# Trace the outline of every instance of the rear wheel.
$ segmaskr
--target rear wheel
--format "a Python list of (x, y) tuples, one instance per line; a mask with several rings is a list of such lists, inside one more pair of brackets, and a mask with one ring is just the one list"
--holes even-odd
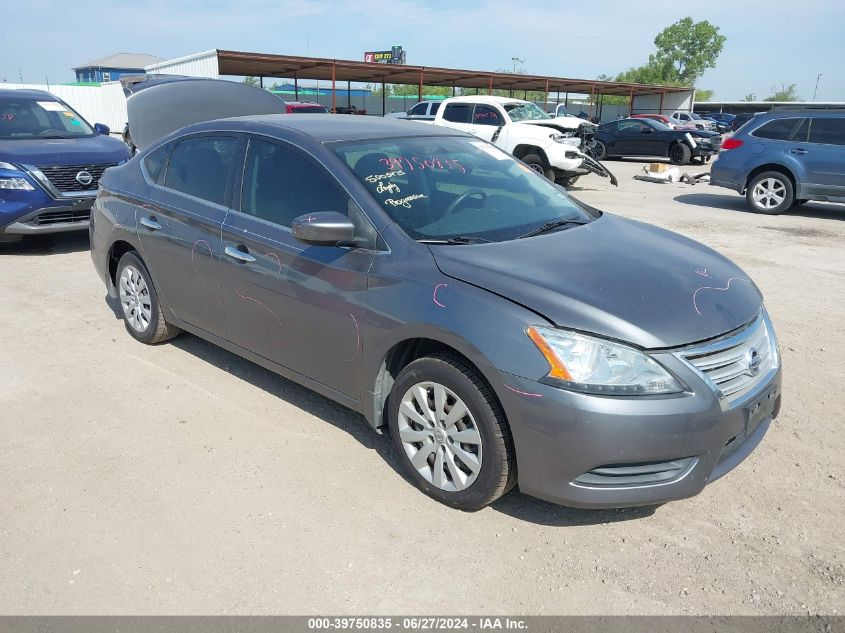
[(774, 215), (785, 212), (793, 205), (794, 197), (794, 189), (790, 178), (782, 172), (768, 171), (757, 175), (749, 182), (746, 192), (746, 198), (748, 203), (755, 212)]
[(118, 263), (116, 274), (116, 285), (125, 326), (129, 334), (138, 341), (148, 344), (153, 344), (165, 341), (179, 334), (178, 328), (166, 322), (149, 272), (139, 257), (134, 252), (128, 252), (122, 256)]
[(521, 160), (534, 171), (554, 182), (555, 178), (553, 169), (547, 167), (545, 162), (538, 154), (527, 154)]
[(687, 165), (690, 161), (692, 152), (688, 146), (680, 142), (675, 142), (670, 146), (668, 155), (671, 163), (677, 165)]
[(401, 371), (392, 387), (388, 409), (390, 434), (406, 474), (419, 489), (444, 504), (466, 511), (479, 510), (508, 492), (516, 484), (516, 464), (510, 431), (502, 409), (491, 389), (475, 370), (459, 357), (444, 353), (415, 360)]

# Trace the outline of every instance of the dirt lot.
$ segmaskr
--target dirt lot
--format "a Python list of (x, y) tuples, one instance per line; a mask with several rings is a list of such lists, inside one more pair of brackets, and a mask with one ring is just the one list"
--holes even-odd
[(845, 494), (845, 206), (812, 204), (784, 217), (749, 214), (741, 196), (705, 185), (660, 185), (631, 180), (642, 164), (613, 162), (622, 186), (617, 191), (593, 176), (582, 180), (574, 195), (600, 208), (670, 228), (705, 242), (737, 261), (762, 288), (780, 340), (785, 365), (783, 411), (761, 446), (742, 466), (695, 498), (652, 509), (579, 512), (513, 494), (475, 515), (448, 510), (414, 490), (397, 472), (388, 439), (372, 434), (362, 417), (190, 335), (154, 348), (135, 343), (104, 303), (104, 289), (91, 267), (85, 236), (42, 238), (0, 248), (0, 613), (175, 613), (363, 613), (722, 614), (835, 613), (845, 605), (845, 552), (841, 543)]

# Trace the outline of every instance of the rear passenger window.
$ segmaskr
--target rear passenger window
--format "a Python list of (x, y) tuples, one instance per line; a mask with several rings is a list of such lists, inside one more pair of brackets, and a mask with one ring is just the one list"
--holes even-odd
[(803, 119), (795, 118), (787, 118), (783, 119), (776, 119), (768, 122), (752, 132), (753, 136), (761, 138), (786, 141), (795, 139), (795, 135), (800, 129)]
[(172, 154), (166, 170), (164, 186), (220, 205), (226, 205), (225, 193), (228, 180), (229, 168), (233, 159), (236, 142), (234, 137), (209, 137), (195, 137), (179, 142)]
[(161, 185), (164, 176), (163, 169), (168, 155), (173, 147), (173, 143), (167, 143), (147, 154), (143, 161), (144, 166), (151, 181)]
[(473, 104), (459, 104), (450, 104), (446, 106), (443, 116), (443, 119), (451, 122), (462, 123), (470, 123)]
[(241, 212), (290, 229), (295, 218), (308, 213), (323, 211), (334, 211), (344, 214), (348, 213), (348, 198), (321, 168), (305, 155), (284, 145), (253, 139), (250, 143), (244, 175)]
[(809, 142), (822, 144), (845, 145), (845, 118), (813, 118), (810, 128)]
[(439, 102), (437, 103), (433, 103), (431, 106), (430, 115), (435, 115), (438, 111), (441, 104)]

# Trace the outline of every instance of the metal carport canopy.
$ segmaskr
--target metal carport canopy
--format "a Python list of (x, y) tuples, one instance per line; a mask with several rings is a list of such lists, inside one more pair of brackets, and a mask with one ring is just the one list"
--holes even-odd
[(359, 61), (217, 50), (219, 75), (228, 75), (360, 82), (365, 83), (384, 83), (426, 86), (441, 86), (486, 89), (539, 91), (544, 92), (566, 92), (580, 94), (613, 95), (632, 97), (639, 95), (692, 91), (692, 88), (565, 78), (557, 77), (503, 73), (405, 65), (376, 64)]

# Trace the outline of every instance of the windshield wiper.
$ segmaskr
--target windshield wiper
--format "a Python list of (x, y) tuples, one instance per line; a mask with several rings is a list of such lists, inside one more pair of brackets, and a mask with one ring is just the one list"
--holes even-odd
[(574, 226), (587, 224), (587, 221), (583, 220), (570, 218), (571, 219), (560, 219), (547, 222), (538, 228), (519, 236), (517, 239), (527, 238), (545, 233), (560, 227), (569, 226)]
[(61, 135), (55, 134), (53, 135), (39, 135), (38, 139), (39, 138), (44, 139), (70, 139), (74, 137), (67, 135)]
[(479, 237), (457, 236), (446, 239), (419, 239), (418, 242), (425, 244), (448, 245), (462, 245), (480, 243), (490, 243), (491, 240)]

